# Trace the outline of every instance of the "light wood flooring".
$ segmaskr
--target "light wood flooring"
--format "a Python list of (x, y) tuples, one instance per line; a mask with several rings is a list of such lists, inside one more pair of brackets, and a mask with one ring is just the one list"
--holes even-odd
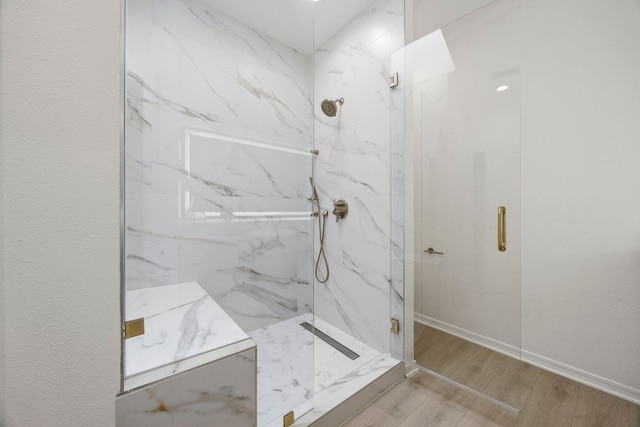
[(519, 415), (425, 373), (421, 372), (410, 378), (405, 379), (346, 423), (344, 427), (378, 426), (395, 427), (429, 426), (460, 427), (489, 426), (531, 426), (540, 427), (555, 426), (580, 427), (585, 426), (640, 427), (640, 407), (621, 399), (500, 354), (434, 329), (416, 323), (415, 353), (417, 362), (430, 369), (495, 398), (521, 410)]

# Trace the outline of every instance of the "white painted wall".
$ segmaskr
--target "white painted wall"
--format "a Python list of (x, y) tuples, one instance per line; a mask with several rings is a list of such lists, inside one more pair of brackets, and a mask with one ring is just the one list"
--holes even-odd
[(411, 9), (413, 13), (406, 23), (411, 26), (412, 31), (407, 38), (408, 43), (419, 38), (487, 5), (495, 0), (460, 0), (456, 1), (436, 0), (407, 0), (406, 3), (411, 5), (406, 9)]
[(115, 399), (119, 386), (119, 185), (120, 1), (96, 2), (2, 0), (2, 164), (3, 224), (2, 279), (5, 357), (3, 361), (5, 396), (0, 423), (8, 426), (113, 426), (115, 422)]
[(640, 401), (640, 243), (640, 143), (640, 49), (640, 2), (633, 0), (617, 0), (609, 2), (572, 0), (561, 1), (540, 0), (523, 2), (523, 53), (522, 164), (523, 225), (522, 268), (522, 345), (525, 350), (634, 388)]
[[(522, 2), (522, 339), (523, 356), (561, 372), (640, 401), (640, 333), (640, 194), (639, 144), (640, 118), (640, 56), (637, 43), (640, 38), (640, 2), (633, 0), (618, 0), (611, 2), (568, 0), (530, 0)], [(436, 0), (417, 0), (414, 5), (414, 36), (418, 38), (451, 21), (451, 6)], [(474, 10), (480, 3), (470, 0), (459, 6), (464, 13)], [(433, 18), (444, 9), (440, 22)]]

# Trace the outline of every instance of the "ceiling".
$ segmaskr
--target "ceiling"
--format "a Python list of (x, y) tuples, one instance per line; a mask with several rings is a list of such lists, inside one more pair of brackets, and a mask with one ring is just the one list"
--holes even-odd
[[(307, 0), (200, 0), (205, 6), (222, 12), (228, 15), (261, 33), (306, 54), (312, 54), (315, 47), (321, 47), (335, 34), (356, 16), (361, 11), (376, 0), (321, 0), (317, 1)], [(314, 38), (311, 37), (311, 28), (314, 28)]]

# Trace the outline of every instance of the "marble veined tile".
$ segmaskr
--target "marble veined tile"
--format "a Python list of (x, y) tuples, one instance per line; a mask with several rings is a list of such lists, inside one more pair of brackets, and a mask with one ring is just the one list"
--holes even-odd
[(393, 28), (403, 23), (404, 15), (404, 3), (400, 0), (379, 0), (364, 9), (355, 17), (320, 49), (327, 51), (341, 50), (346, 53), (361, 48), (370, 44), (381, 38)]
[(370, 362), (380, 355), (380, 352), (367, 345), (316, 316), (314, 325), (316, 329), (320, 330), (359, 355), (357, 359), (353, 360), (349, 359), (337, 349), (316, 337), (314, 345), (315, 367), (315, 387), (316, 393), (339, 382), (344, 378), (362, 366)]
[(145, 318), (145, 334), (136, 337), (125, 340), (125, 376), (130, 377), (163, 366), (181, 361), (190, 357), (247, 339), (248, 337), (204, 290), (195, 282), (184, 283), (130, 291), (126, 295), (126, 318), (130, 320), (140, 318)]
[[(325, 249), (331, 269), (331, 276), (326, 284), (315, 288), (314, 313), (334, 326), (372, 347), (385, 353), (390, 351), (392, 342), (396, 345), (397, 337), (389, 337), (389, 322), (392, 312), (395, 318), (402, 305), (401, 284), (393, 288), (390, 263), (392, 251), (397, 253), (396, 244), (391, 241), (391, 172), (392, 153), (390, 116), (392, 92), (389, 87), (389, 76), (391, 72), (391, 53), (403, 46), (403, 2), (399, 0), (380, 0), (372, 3), (324, 45), (319, 47), (314, 54), (314, 101), (316, 147), (321, 151), (316, 161), (315, 178), (323, 207), (330, 207), (335, 199), (344, 198), (350, 205), (350, 214), (344, 221), (328, 223), (325, 239)], [(320, 112), (318, 106), (324, 97), (344, 97), (345, 101), (334, 118), (328, 118)], [(398, 178), (394, 177), (394, 190), (398, 184)], [(397, 232), (399, 225), (393, 224), (393, 231)]]
[(313, 348), (314, 340), (312, 334), (299, 325), (304, 321), (312, 321), (312, 315), (308, 314), (271, 325), (249, 333), (249, 335), (256, 344), (258, 349), (257, 383), (258, 387), (258, 425), (262, 427), (276, 420), (282, 425), (282, 416), (297, 406), (307, 403), (314, 396), (314, 365)]
[(172, 426), (189, 427), (212, 426), (239, 427), (256, 427), (256, 379), (255, 375), (256, 353), (254, 347), (177, 375), (169, 379), (120, 396), (116, 399), (116, 427), (167, 427)]
[[(305, 427), (310, 426), (321, 417), (327, 415), (332, 410), (352, 396), (364, 388), (369, 387), (377, 379), (402, 362), (392, 357), (385, 353), (377, 356), (377, 357), (353, 371), (328, 387), (322, 390), (316, 395), (314, 408), (303, 416), (296, 419), (295, 427)], [(385, 389), (380, 389), (379, 394), (383, 393)]]
[(154, 132), (163, 122), (153, 119), (158, 110), (173, 113), (173, 119), (164, 122), (179, 129), (195, 118), (201, 127), (232, 131), (239, 129), (254, 129), (275, 138), (295, 138), (304, 146), (310, 146), (312, 125), (310, 83), (312, 69), (310, 58), (267, 37), (213, 9), (204, 9), (194, 1), (155, 0), (152, 23), (132, 16), (127, 26), (127, 48), (128, 86), (135, 84), (143, 89), (143, 97), (128, 91), (128, 98), (141, 101), (144, 105), (136, 106), (137, 114), (127, 114), (158, 140), (163, 139), (163, 132)]
[[(292, 409), (298, 418), (314, 406), (313, 395), (340, 382), (363, 366), (380, 356), (379, 352), (338, 329), (325, 321), (309, 313), (248, 333), (258, 347), (258, 425), (262, 427), (282, 426), (282, 416)], [(358, 359), (352, 360), (324, 341), (316, 337), (309, 331), (299, 325), (306, 321), (359, 355)]]

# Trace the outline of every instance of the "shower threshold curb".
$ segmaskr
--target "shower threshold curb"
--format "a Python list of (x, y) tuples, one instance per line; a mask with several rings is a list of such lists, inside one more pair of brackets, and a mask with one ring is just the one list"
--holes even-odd
[(292, 427), (333, 427), (341, 425), (382, 394), (405, 377), (405, 367), (403, 363), (387, 354), (383, 354), (359, 368), (349, 375), (343, 378), (336, 383), (318, 392), (315, 397), (315, 408), (295, 421)]

